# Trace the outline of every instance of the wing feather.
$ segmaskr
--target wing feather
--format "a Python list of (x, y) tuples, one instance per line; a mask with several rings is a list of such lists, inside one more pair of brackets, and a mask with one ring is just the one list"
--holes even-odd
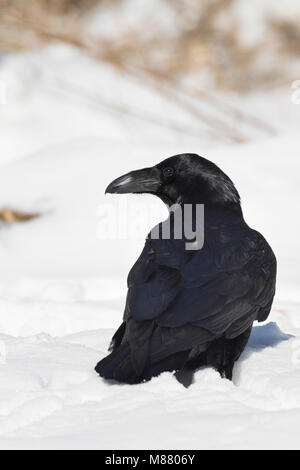
[(141, 373), (148, 358), (161, 357), (169, 353), (194, 347), (223, 334), (232, 339), (243, 332), (255, 321), (267, 318), (275, 291), (276, 260), (272, 251), (262, 236), (256, 232), (249, 229), (244, 233), (238, 234), (239, 243), (223, 245), (213, 239), (198, 252), (188, 254), (183, 248), (183, 244), (172, 240), (147, 240), (144, 250), (129, 274), (128, 281), (128, 293), (124, 318), (127, 324), (125, 338), (130, 344), (132, 362), (137, 373)]

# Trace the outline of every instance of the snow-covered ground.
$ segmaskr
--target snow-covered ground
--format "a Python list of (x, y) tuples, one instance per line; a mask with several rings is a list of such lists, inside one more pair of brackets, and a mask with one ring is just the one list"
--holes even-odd
[[(0, 79), (7, 83), (7, 104), (0, 106), (1, 151), (0, 160), (0, 205), (41, 212), (43, 216), (29, 223), (0, 226), (0, 448), (150, 448), (154, 449), (251, 448), (299, 448), (298, 425), (300, 418), (300, 316), (298, 218), (299, 182), (299, 127), (300, 107), (290, 103), (290, 88), (275, 96), (252, 96), (242, 103), (253, 113), (262, 109), (261, 116), (283, 131), (275, 138), (259, 136), (243, 146), (230, 144), (224, 139), (218, 141), (195, 119), (144, 85), (61, 46), (47, 51), (7, 58), (0, 66)], [(149, 196), (125, 198), (128, 218), (132, 207), (153, 207), (139, 238), (102, 240), (96, 234), (100, 224), (99, 207), (108, 202), (118, 208), (119, 198), (103, 196), (106, 185), (115, 177), (129, 170), (153, 164), (170, 155), (184, 151), (197, 152), (216, 162), (231, 176), (242, 196), (245, 217), (249, 224), (262, 232), (273, 247), (278, 259), (278, 289), (272, 312), (265, 324), (255, 326), (248, 346), (236, 368), (233, 383), (221, 379), (217, 373), (209, 369), (197, 372), (195, 383), (187, 391), (168, 373), (139, 386), (111, 385), (99, 379), (93, 371), (96, 362), (105, 355), (111, 335), (121, 319), (126, 291), (126, 274), (143, 246), (143, 237), (154, 222), (160, 221), (163, 210), (160, 203)]]

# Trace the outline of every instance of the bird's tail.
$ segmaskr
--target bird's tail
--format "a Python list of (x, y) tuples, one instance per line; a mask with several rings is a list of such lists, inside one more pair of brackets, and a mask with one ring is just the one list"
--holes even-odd
[(128, 344), (123, 344), (117, 348), (110, 354), (98, 363), (95, 369), (98, 374), (102, 377), (109, 380), (115, 380), (123, 383), (134, 384), (149, 380), (153, 377), (157, 376), (163, 372), (168, 371), (175, 371), (180, 369), (185, 363), (189, 355), (189, 351), (180, 351), (163, 358), (156, 362), (152, 363), (148, 361), (141, 375), (139, 375), (135, 372), (130, 355), (130, 349)]
[[(113, 340), (113, 348), (112, 352), (98, 363), (95, 369), (98, 374), (103, 378), (131, 384), (143, 382), (166, 371), (180, 371), (189, 359), (191, 351), (196, 347), (196, 356), (203, 352), (213, 337), (209, 332), (193, 325), (188, 325), (178, 328), (169, 328), (161, 329), (157, 327), (153, 329), (150, 325), (147, 331), (147, 325), (142, 328), (137, 326), (137, 332), (134, 337), (138, 339), (142, 338), (143, 342), (136, 340), (132, 345), (125, 339), (123, 326), (120, 327)], [(134, 324), (129, 326), (134, 330)]]
[(112, 352), (99, 362), (95, 368), (96, 372), (102, 377), (106, 379), (117, 380), (119, 375), (124, 368), (125, 364), (130, 360), (130, 349), (128, 344), (124, 344), (112, 350)]

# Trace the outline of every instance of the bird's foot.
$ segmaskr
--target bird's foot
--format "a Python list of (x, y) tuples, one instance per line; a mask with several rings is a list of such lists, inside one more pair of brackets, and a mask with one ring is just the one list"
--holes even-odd
[(231, 364), (225, 367), (224, 366), (220, 367), (217, 369), (221, 377), (221, 378), (225, 378), (231, 381), (232, 381), (233, 375), (233, 368), (234, 364)]
[(179, 383), (180, 383), (186, 388), (188, 388), (194, 381), (194, 371), (185, 367), (183, 367), (183, 368), (177, 371), (176, 372), (174, 375)]

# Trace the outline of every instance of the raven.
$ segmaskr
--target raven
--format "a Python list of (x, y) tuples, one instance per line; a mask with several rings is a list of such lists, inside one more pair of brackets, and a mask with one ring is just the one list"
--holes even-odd
[[(276, 259), (272, 250), (262, 235), (248, 226), (243, 217), (239, 194), (230, 178), (212, 162), (196, 154), (186, 153), (170, 157), (153, 167), (131, 172), (113, 181), (106, 189), (106, 193), (148, 193), (158, 196), (169, 208), (170, 237), (162, 236), (164, 222), (159, 224), (156, 238), (148, 234), (143, 251), (128, 275), (128, 291), (123, 322), (112, 338), (109, 355), (100, 361), (95, 369), (102, 378), (133, 384), (147, 381), (165, 371), (174, 371), (177, 378), (185, 387), (193, 382), (193, 373), (201, 367), (214, 367), (222, 377), (232, 380), (233, 368), (247, 344), (254, 320), (261, 322), (268, 318), (275, 292), (276, 270)], [(196, 217), (196, 205), (202, 204), (204, 208), (203, 230), (204, 242), (195, 249), (187, 249), (186, 236), (178, 237), (175, 233), (174, 203), (184, 211), (186, 207), (192, 207), (192, 224), (195, 229)]]

